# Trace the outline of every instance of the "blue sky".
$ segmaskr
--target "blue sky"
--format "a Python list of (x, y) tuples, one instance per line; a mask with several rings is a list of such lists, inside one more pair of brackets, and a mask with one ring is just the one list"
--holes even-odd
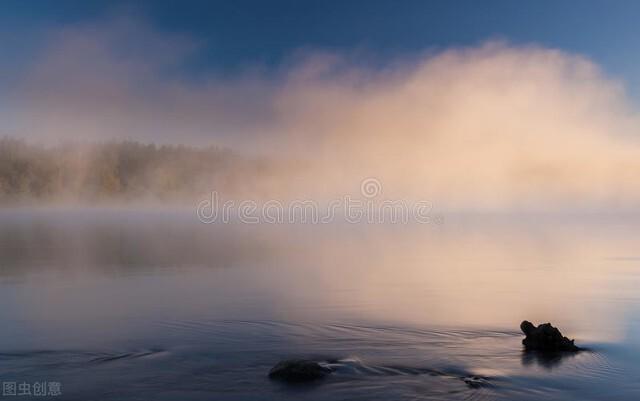
[(269, 69), (281, 65), (297, 49), (319, 49), (335, 51), (359, 51), (374, 60), (384, 60), (413, 53), (462, 45), (474, 45), (489, 39), (501, 38), (514, 43), (534, 43), (586, 55), (604, 68), (607, 73), (624, 81), (632, 94), (640, 93), (640, 78), (636, 67), (640, 54), (637, 18), (640, 13), (640, 1), (495, 1), (378, 1), (374, 0), (322, 1), (254, 1), (246, 0), (224, 1), (95, 1), (44, 0), (36, 1), (4, 0), (0, 12), (0, 46), (5, 59), (5, 76), (46, 42), (50, 32), (61, 27), (103, 20), (115, 14), (132, 14), (147, 21), (159, 32), (188, 35), (201, 45), (198, 55), (182, 66), (186, 75), (205, 72), (232, 74), (240, 68), (256, 65)]

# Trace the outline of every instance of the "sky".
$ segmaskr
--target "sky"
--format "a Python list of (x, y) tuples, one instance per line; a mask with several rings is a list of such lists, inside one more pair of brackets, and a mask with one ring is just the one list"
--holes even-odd
[(602, 65), (608, 73), (628, 83), (629, 90), (635, 94), (640, 93), (640, 78), (636, 66), (640, 57), (640, 43), (638, 39), (637, 16), (640, 12), (640, 3), (632, 0), (600, 1), (589, 0), (559, 1), (548, 0), (524, 2), (495, 0), (485, 1), (437, 1), (415, 0), (393, 1), (363, 0), (336, 1), (254, 0), (222, 1), (193, 0), (189, 1), (145, 0), (132, 2), (119, 0), (101, 1), (40, 0), (33, 2), (5, 0), (0, 11), (0, 44), (5, 60), (25, 60), (46, 43), (51, 32), (64, 26), (99, 22), (119, 14), (130, 14), (144, 20), (162, 33), (187, 35), (202, 45), (197, 55), (181, 66), (185, 75), (193, 77), (196, 72), (232, 74), (240, 69), (255, 67), (274, 68), (288, 61), (292, 53), (302, 49), (321, 49), (335, 51), (360, 51), (373, 60), (383, 61), (389, 58), (453, 46), (467, 46), (498, 38), (515, 43), (532, 43), (582, 54)]
[(0, 132), (45, 144), (65, 139), (96, 141), (127, 139), (158, 143), (215, 144), (247, 152), (266, 152), (305, 160), (319, 183), (328, 183), (352, 186), (365, 176), (377, 176), (406, 196), (432, 196), (449, 205), (469, 204), (472, 199), (476, 207), (519, 207), (551, 203), (630, 204), (640, 199), (635, 170), (640, 170), (639, 115), (640, 77), (636, 67), (640, 53), (635, 16), (640, 15), (640, 2), (630, 1), (259, 1), (17, 1), (3, 1), (0, 22)]

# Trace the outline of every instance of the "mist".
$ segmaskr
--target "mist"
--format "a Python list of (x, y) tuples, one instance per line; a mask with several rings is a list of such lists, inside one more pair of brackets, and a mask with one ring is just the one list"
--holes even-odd
[[(202, 147), (213, 145), (291, 166), (260, 175), (236, 174), (234, 178), (249, 188), (243, 195), (283, 198), (307, 196), (325, 199), (357, 191), (363, 178), (374, 177), (382, 183), (385, 198), (427, 199), (443, 209), (508, 210), (564, 208), (606, 208), (628, 206), (640, 199), (640, 186), (634, 178), (639, 170), (637, 133), (638, 115), (626, 95), (623, 84), (606, 75), (595, 63), (581, 56), (539, 46), (489, 42), (473, 47), (426, 52), (368, 65), (353, 54), (338, 54), (308, 49), (295, 54), (274, 72), (255, 65), (231, 75), (201, 73), (191, 79), (178, 72), (200, 54), (197, 39), (159, 32), (144, 21), (121, 17), (98, 23), (69, 26), (52, 33), (47, 44), (36, 53), (7, 98), (15, 120), (10, 135), (50, 147), (68, 140), (96, 143), (125, 140)], [(193, 195), (216, 189), (216, 182), (198, 179)]]

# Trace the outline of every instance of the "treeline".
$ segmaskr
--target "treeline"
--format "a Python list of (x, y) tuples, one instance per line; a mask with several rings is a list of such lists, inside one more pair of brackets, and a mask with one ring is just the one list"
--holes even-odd
[(39, 146), (19, 139), (3, 138), (0, 142), (0, 202), (7, 203), (31, 200), (56, 201), (74, 200), (85, 201), (123, 199), (187, 200), (214, 190), (235, 194), (245, 192), (256, 185), (262, 175), (267, 174), (273, 167), (267, 161), (241, 157), (229, 150), (213, 147), (201, 148), (148, 144), (130, 141), (91, 144), (81, 143), (67, 143), (55, 146)]

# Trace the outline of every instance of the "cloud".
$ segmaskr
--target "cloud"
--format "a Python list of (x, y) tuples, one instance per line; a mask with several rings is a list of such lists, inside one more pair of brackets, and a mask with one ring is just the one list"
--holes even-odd
[(160, 33), (144, 22), (126, 17), (119, 17), (100, 24), (86, 24), (71, 26), (52, 34), (45, 49), (36, 57), (14, 95), (22, 121), (24, 134), (36, 140), (66, 139), (99, 140), (112, 138), (167, 142), (196, 143), (219, 143), (253, 129), (252, 125), (266, 113), (260, 108), (267, 102), (261, 101), (269, 90), (269, 83), (246, 73), (240, 79), (225, 81), (206, 77), (195, 82), (185, 79), (184, 70), (200, 47), (198, 42), (190, 38)]
[(627, 104), (622, 85), (609, 79), (591, 62), (581, 57), (539, 47), (514, 47), (499, 43), (491, 43), (475, 48), (455, 49), (380, 71), (341, 67), (333, 74), (324, 59), (299, 67), (277, 99), (282, 132), (288, 133), (287, 142), (298, 145), (298, 150), (312, 149), (311, 156), (321, 160), (328, 181), (339, 182), (346, 175), (378, 177), (393, 192), (421, 197), (427, 196), (451, 207), (493, 208), (512, 207), (547, 207), (549, 202), (571, 204), (598, 204), (636, 199), (640, 188), (633, 177), (640, 166), (638, 159), (637, 117)]
[(457, 49), (390, 62), (386, 66), (369, 68), (347, 56), (311, 52), (273, 74), (246, 71), (228, 79), (212, 75), (188, 79), (189, 62), (201, 49), (197, 40), (156, 32), (153, 27), (137, 20), (121, 18), (100, 24), (74, 26), (52, 35), (48, 45), (25, 75), (10, 100), (23, 135), (37, 141), (64, 138), (98, 140), (113, 138), (182, 143), (217, 143), (247, 150), (259, 150), (276, 156), (303, 160), (306, 168), (287, 184), (289, 192), (338, 194), (355, 189), (362, 178), (375, 176), (383, 183), (386, 195), (426, 198), (448, 208), (545, 208), (551, 205), (628, 205), (640, 198), (637, 114), (628, 104), (622, 85), (606, 76), (594, 63), (580, 56), (534, 46), (513, 46), (506, 43), (488, 43), (477, 47)]

